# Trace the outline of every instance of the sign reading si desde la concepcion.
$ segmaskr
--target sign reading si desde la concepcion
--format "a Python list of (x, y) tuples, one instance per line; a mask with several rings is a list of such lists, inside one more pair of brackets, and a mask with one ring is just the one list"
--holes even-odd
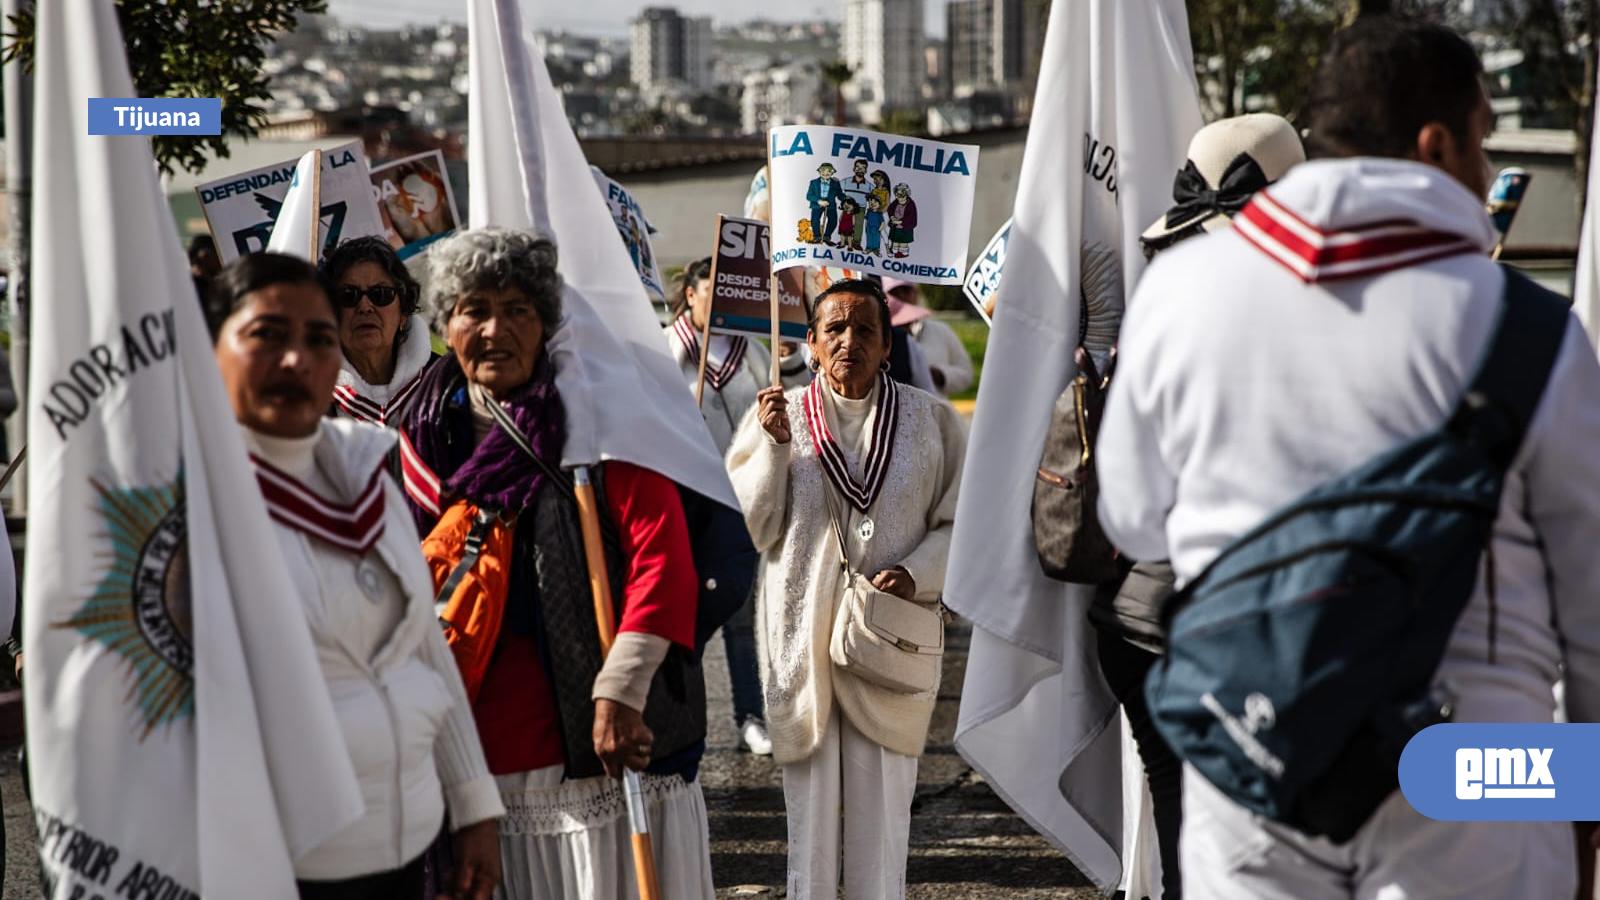
[(396, 160), (373, 168), (370, 177), (384, 229), (384, 235), (402, 260), (411, 258), (439, 240), (454, 233), (461, 223), (442, 152), (433, 150)]
[(797, 266), (835, 266), (922, 283), (961, 284), (974, 198), (979, 148), (850, 129), (815, 126), (783, 126), (769, 132), (771, 212), (774, 228), (771, 260), (774, 270)]
[(992, 324), (998, 298), (998, 290), (1010, 239), (1012, 220), (1008, 219), (985, 247), (969, 268), (963, 288), (963, 292), (987, 324)]
[(664, 284), (649, 237), (657, 231), (650, 223), (639, 203), (627, 189), (607, 176), (597, 167), (591, 165), (590, 169), (643, 285), (654, 299), (663, 300), (666, 295)]
[[(712, 307), (710, 327), (713, 332), (771, 337), (771, 274), (769, 266), (770, 227), (761, 220), (719, 216), (712, 272)], [(808, 330), (804, 292), (779, 280), (780, 336), (801, 341)]]
[[(224, 265), (244, 255), (265, 249), (294, 174), (298, 158), (229, 176), (196, 187), (205, 217)], [(385, 234), (360, 142), (352, 142), (323, 152), (323, 169), (320, 184), (320, 207), (325, 236), (324, 252), (350, 237)]]

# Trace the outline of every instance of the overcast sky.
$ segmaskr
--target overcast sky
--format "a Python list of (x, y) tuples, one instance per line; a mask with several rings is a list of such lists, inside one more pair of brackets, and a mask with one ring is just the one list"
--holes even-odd
[[(627, 32), (627, 24), (644, 6), (675, 6), (686, 14), (711, 15), (719, 24), (745, 21), (757, 16), (794, 21), (822, 19), (843, 20), (843, 0), (803, 0), (795, 4), (770, 5), (741, 0), (579, 0), (570, 3), (559, 0), (523, 0), (526, 23), (535, 28), (556, 28), (619, 36)], [(330, 12), (343, 19), (363, 22), (374, 27), (395, 27), (416, 22), (434, 22), (444, 18), (464, 22), (467, 0), (329, 0)], [(929, 33), (943, 35), (943, 0), (926, 0), (925, 25)]]

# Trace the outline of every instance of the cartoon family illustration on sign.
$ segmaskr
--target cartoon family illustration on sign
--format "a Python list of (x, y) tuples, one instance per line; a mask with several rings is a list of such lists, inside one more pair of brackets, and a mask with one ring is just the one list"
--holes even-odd
[(818, 177), (809, 181), (806, 197), (811, 213), (809, 220), (803, 219), (797, 224), (800, 242), (850, 249), (869, 254), (904, 258), (908, 256), (918, 223), (917, 205), (906, 182), (892, 186), (888, 173), (881, 169), (869, 172), (868, 161), (859, 159), (853, 162), (851, 177), (841, 180), (833, 163), (822, 163), (817, 170)]

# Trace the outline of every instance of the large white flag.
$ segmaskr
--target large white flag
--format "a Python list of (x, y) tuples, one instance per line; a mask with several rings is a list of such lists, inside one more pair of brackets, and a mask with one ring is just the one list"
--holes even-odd
[(471, 0), (469, 15), (470, 74), (469, 119), (470, 220), (472, 227), (495, 226), (529, 229), (554, 237), (558, 245), (561, 273), (565, 281), (564, 322), (551, 344), (557, 384), (567, 411), (569, 428), (562, 463), (575, 466), (612, 458), (647, 467), (734, 509), (738, 508), (720, 456), (693, 401), (604, 199), (598, 192), (543, 61), (524, 29), (517, 0)]
[(296, 165), (288, 192), (285, 196), (265, 249), (270, 252), (295, 255), (315, 263), (319, 260), (323, 230), (320, 221), (320, 189), (321, 150), (312, 150), (303, 155)]
[(952, 544), (945, 602), (975, 623), (956, 737), (957, 749), (1015, 809), (1104, 890), (1116, 888), (1121, 874), (1120, 735), (1113, 702), (1097, 669), (1092, 627), (1085, 618), (1091, 592), (1049, 580), (1039, 567), (1030, 532), (1031, 491), (1053, 402), (1073, 374), (1072, 357), (1079, 338), (1080, 297), (1094, 308), (1117, 307), (1143, 268), (1138, 236), (1170, 203), (1170, 184), (1201, 121), (1193, 75), (1185, 9), (1181, 0), (1057, 0), (1052, 6), (1031, 127), (1025, 148), (1007, 256), (978, 400)]
[(289, 581), (227, 400), (146, 138), (88, 136), (86, 97), (134, 97), (112, 0), (74, 0), (37, 5), (37, 193), (33, 219), (34, 277), (41, 298), (32, 322), (29, 491), (36, 499), (29, 520), (25, 592), (27, 737), (47, 894), (55, 899), (134, 896), (283, 899), (295, 895), (291, 860), (359, 817), (363, 804), (299, 606)]
[[(1600, 141), (1592, 136), (1585, 210), (1581, 228), (1579, 249), (1573, 288), (1574, 308), (1593, 344), (1600, 344), (1600, 208)], [(1600, 117), (1596, 117), (1593, 135), (1600, 135)]]

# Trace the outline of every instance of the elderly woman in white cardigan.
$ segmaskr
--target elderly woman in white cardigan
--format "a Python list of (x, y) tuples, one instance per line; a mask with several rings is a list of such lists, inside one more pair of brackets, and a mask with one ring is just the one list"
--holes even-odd
[(840, 555), (878, 590), (935, 609), (941, 594), (965, 444), (964, 431), (953, 409), (924, 392), (892, 381), (885, 372), (891, 343), (888, 307), (880, 287), (870, 281), (838, 281), (816, 299), (807, 340), (818, 375), (808, 388), (764, 388), (755, 411), (745, 419), (729, 454), (729, 471), (763, 562), (758, 631), (763, 635), (762, 678), (775, 757), (782, 767), (789, 836), (788, 896), (796, 900), (834, 899), (841, 879), (847, 900), (892, 900), (903, 897), (911, 802), (937, 691), (936, 683), (916, 693), (899, 693), (852, 675), (831, 661), (829, 645), (849, 583)]

